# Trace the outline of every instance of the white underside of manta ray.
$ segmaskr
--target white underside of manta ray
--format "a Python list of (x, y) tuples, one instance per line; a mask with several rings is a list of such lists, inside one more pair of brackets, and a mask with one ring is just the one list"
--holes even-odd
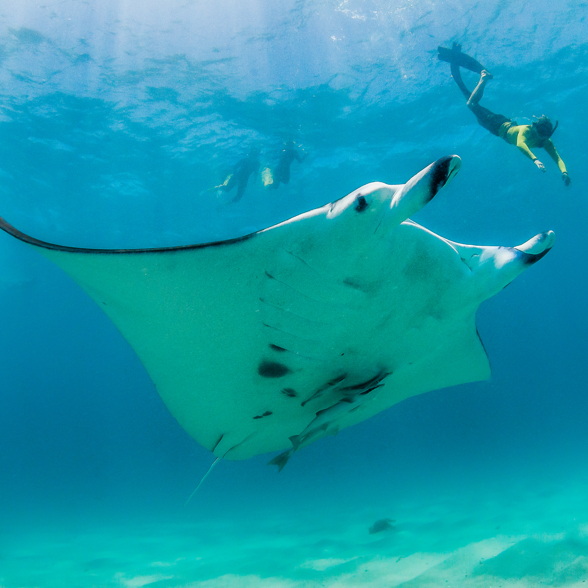
[(500, 291), (520, 273), (553, 247), (554, 232), (546, 232), (515, 248), (470, 246), (451, 242), (406, 219), (421, 208), (459, 171), (460, 158), (442, 157), (403, 185), (367, 184), (343, 198), (256, 233), (228, 241), (180, 247), (133, 250), (95, 250), (52, 245), (24, 235), (3, 220), (0, 228), (28, 243), (67, 272), (103, 309), (138, 354), (170, 412), (194, 439), (220, 458), (236, 460), (271, 451), (286, 450), (271, 461), (281, 469), (295, 451), (322, 437), (366, 419), (411, 396), (444, 387), (489, 378), (489, 362), (475, 328), (475, 313), (480, 303)]

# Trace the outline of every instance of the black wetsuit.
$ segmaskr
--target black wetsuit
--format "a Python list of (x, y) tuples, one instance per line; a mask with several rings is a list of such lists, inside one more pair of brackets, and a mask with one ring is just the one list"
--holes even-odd
[[(509, 118), (501, 114), (497, 114), (482, 106), (477, 103), (471, 103), (467, 105), (476, 117), (478, 123), (484, 128), (493, 134), (499, 137), (499, 129), (504, 123), (513, 122)], [(462, 80), (459, 65), (451, 62), (451, 72), (453, 77), (464, 96), (469, 100), (471, 93), (467, 88)]]
[(236, 196), (231, 200), (234, 202), (240, 200), (245, 191), (250, 175), (258, 172), (260, 166), (260, 162), (257, 156), (248, 156), (238, 161), (235, 165), (233, 169), (232, 175), (227, 183), (221, 186), (220, 189), (227, 192), (231, 190), (236, 186), (238, 187)]
[(294, 160), (302, 162), (306, 155), (302, 157), (294, 147), (287, 146), (281, 151), (278, 163), (272, 173), (273, 179), (273, 183), (268, 187), (275, 189), (279, 187), (280, 183), (288, 184), (290, 179), (290, 166)]

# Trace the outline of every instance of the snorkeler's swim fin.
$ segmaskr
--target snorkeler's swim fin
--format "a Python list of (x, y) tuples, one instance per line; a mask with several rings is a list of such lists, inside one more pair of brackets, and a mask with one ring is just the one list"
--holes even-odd
[(467, 54), (461, 52), (461, 46), (455, 43), (454, 43), (452, 48), (448, 49), (440, 46), (438, 48), (438, 59), (446, 62), (455, 64), (459, 66), (479, 74), (486, 68), (476, 60)]

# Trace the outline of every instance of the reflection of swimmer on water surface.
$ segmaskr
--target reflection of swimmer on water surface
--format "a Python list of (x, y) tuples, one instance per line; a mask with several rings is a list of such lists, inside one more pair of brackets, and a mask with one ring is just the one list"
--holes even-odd
[(234, 198), (231, 199), (231, 202), (236, 202), (241, 199), (246, 189), (250, 175), (254, 173), (254, 180), (260, 166), (259, 155), (259, 150), (255, 148), (251, 148), (247, 156), (236, 163), (231, 174), (225, 180), (223, 184), (214, 187), (213, 189), (219, 189), (228, 192), (237, 186), (237, 192)]
[(267, 167), (262, 171), (263, 182), (264, 186), (273, 189), (277, 189), (281, 183), (288, 184), (290, 179), (290, 167), (294, 160), (300, 163), (309, 155), (301, 147), (297, 148), (294, 141), (288, 141), (285, 145), (279, 155), (278, 164), (272, 169)]

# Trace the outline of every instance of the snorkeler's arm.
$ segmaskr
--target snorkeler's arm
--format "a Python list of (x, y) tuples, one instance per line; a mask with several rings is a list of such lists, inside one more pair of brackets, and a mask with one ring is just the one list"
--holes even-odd
[(519, 130), (517, 137), (516, 146), (523, 154), (535, 162), (538, 159), (530, 149), (527, 143), (527, 134), (531, 128), (529, 127)]
[(548, 139), (545, 141), (543, 146), (545, 149), (556, 163), (558, 167), (562, 174), (562, 178), (565, 186), (569, 186), (571, 184), (571, 180), (568, 174), (565, 164), (559, 155), (552, 141)]
[(553, 143), (549, 138), (544, 143), (543, 147), (555, 162), (558, 166), (558, 167), (562, 174), (567, 173), (567, 170), (565, 164), (559, 155)]

